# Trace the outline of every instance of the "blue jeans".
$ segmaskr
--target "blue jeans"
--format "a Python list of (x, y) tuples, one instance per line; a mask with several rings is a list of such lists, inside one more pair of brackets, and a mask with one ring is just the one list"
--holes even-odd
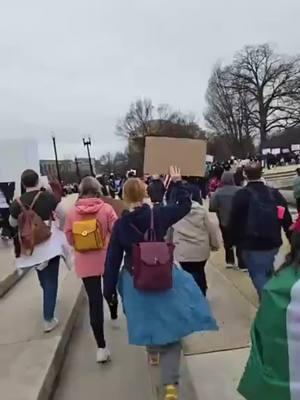
[(58, 256), (48, 261), (47, 267), (41, 271), (37, 270), (38, 278), (41, 286), (43, 290), (43, 313), (45, 321), (51, 321), (54, 317), (54, 313), (56, 305), (58, 288), (58, 280), (60, 257)]
[(278, 248), (270, 250), (264, 251), (260, 251), (244, 250), (242, 253), (243, 260), (249, 272), (250, 277), (257, 292), (260, 298), (264, 286), (272, 276), (274, 271), (274, 264), (275, 258), (279, 250)]

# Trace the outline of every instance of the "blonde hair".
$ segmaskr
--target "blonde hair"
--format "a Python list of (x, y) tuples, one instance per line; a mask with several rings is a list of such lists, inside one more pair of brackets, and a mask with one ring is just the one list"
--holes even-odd
[(80, 184), (79, 189), (79, 196), (82, 197), (98, 197), (102, 196), (102, 191), (101, 186), (97, 179), (91, 176), (86, 176), (88, 177), (83, 178)]
[(129, 178), (124, 185), (123, 190), (123, 195), (124, 201), (128, 204), (133, 204), (142, 203), (144, 199), (147, 195), (146, 191), (146, 187), (145, 183), (138, 178)]

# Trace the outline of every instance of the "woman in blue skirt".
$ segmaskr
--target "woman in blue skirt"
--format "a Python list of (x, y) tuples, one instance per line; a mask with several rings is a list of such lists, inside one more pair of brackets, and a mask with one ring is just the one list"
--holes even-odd
[[(123, 191), (124, 199), (129, 206), (129, 211), (122, 216), (116, 223), (113, 230), (107, 255), (104, 279), (104, 294), (108, 302), (112, 299), (117, 286), (122, 297), (124, 310), (127, 319), (129, 342), (133, 345), (146, 346), (150, 352), (159, 352), (164, 390), (164, 400), (177, 400), (181, 351), (181, 339), (195, 332), (216, 330), (217, 326), (207, 302), (192, 276), (174, 265), (173, 272), (173, 286), (170, 290), (155, 292), (139, 290), (135, 288), (131, 272), (132, 268), (132, 246), (143, 241), (143, 235), (150, 229), (151, 213), (153, 213), (155, 237), (157, 241), (163, 241), (169, 228), (190, 212), (191, 202), (189, 191), (181, 181), (180, 171), (176, 168), (171, 168), (170, 172), (174, 185), (168, 206), (155, 207), (152, 212), (150, 206), (143, 203), (146, 193), (145, 183), (136, 178), (131, 178), (125, 183)], [(123, 256), (124, 264), (120, 273)]]

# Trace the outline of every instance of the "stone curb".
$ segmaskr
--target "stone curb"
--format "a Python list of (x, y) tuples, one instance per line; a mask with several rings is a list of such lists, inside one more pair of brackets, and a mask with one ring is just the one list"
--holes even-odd
[(51, 400), (54, 388), (56, 382), (65, 358), (65, 353), (72, 334), (72, 331), (78, 315), (78, 312), (84, 299), (84, 293), (83, 286), (80, 287), (76, 296), (70, 313), (65, 321), (63, 321), (63, 326), (61, 334), (59, 337), (51, 358), (49, 362), (48, 368), (41, 383), (41, 387), (37, 390), (37, 394), (35, 398), (32, 398), (32, 400)]
[(4, 296), (21, 278), (29, 271), (27, 270), (15, 270), (0, 281), (0, 298)]

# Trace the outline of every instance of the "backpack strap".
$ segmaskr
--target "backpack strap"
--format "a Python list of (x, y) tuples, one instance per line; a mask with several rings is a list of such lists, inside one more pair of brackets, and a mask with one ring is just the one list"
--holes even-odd
[(145, 233), (142, 233), (134, 224), (130, 224), (131, 227), (138, 233), (142, 236), (144, 237), (144, 241), (156, 241), (156, 235), (154, 225), (154, 213), (153, 208), (150, 208), (150, 225), (149, 229), (147, 229)]
[(35, 196), (32, 202), (29, 207), (30, 210), (32, 210), (36, 203), (42, 192), (40, 190)]
[(146, 230), (145, 237), (147, 234), (148, 240), (153, 241), (157, 240), (156, 239), (156, 235), (154, 225), (154, 209), (152, 208), (150, 209), (151, 215), (150, 224), (150, 228), (147, 232)]
[(21, 199), (19, 196), (17, 199), (16, 197), (16, 202), (17, 202), (21, 209), (21, 211), (26, 211), (26, 207), (25, 206), (21, 200)]

